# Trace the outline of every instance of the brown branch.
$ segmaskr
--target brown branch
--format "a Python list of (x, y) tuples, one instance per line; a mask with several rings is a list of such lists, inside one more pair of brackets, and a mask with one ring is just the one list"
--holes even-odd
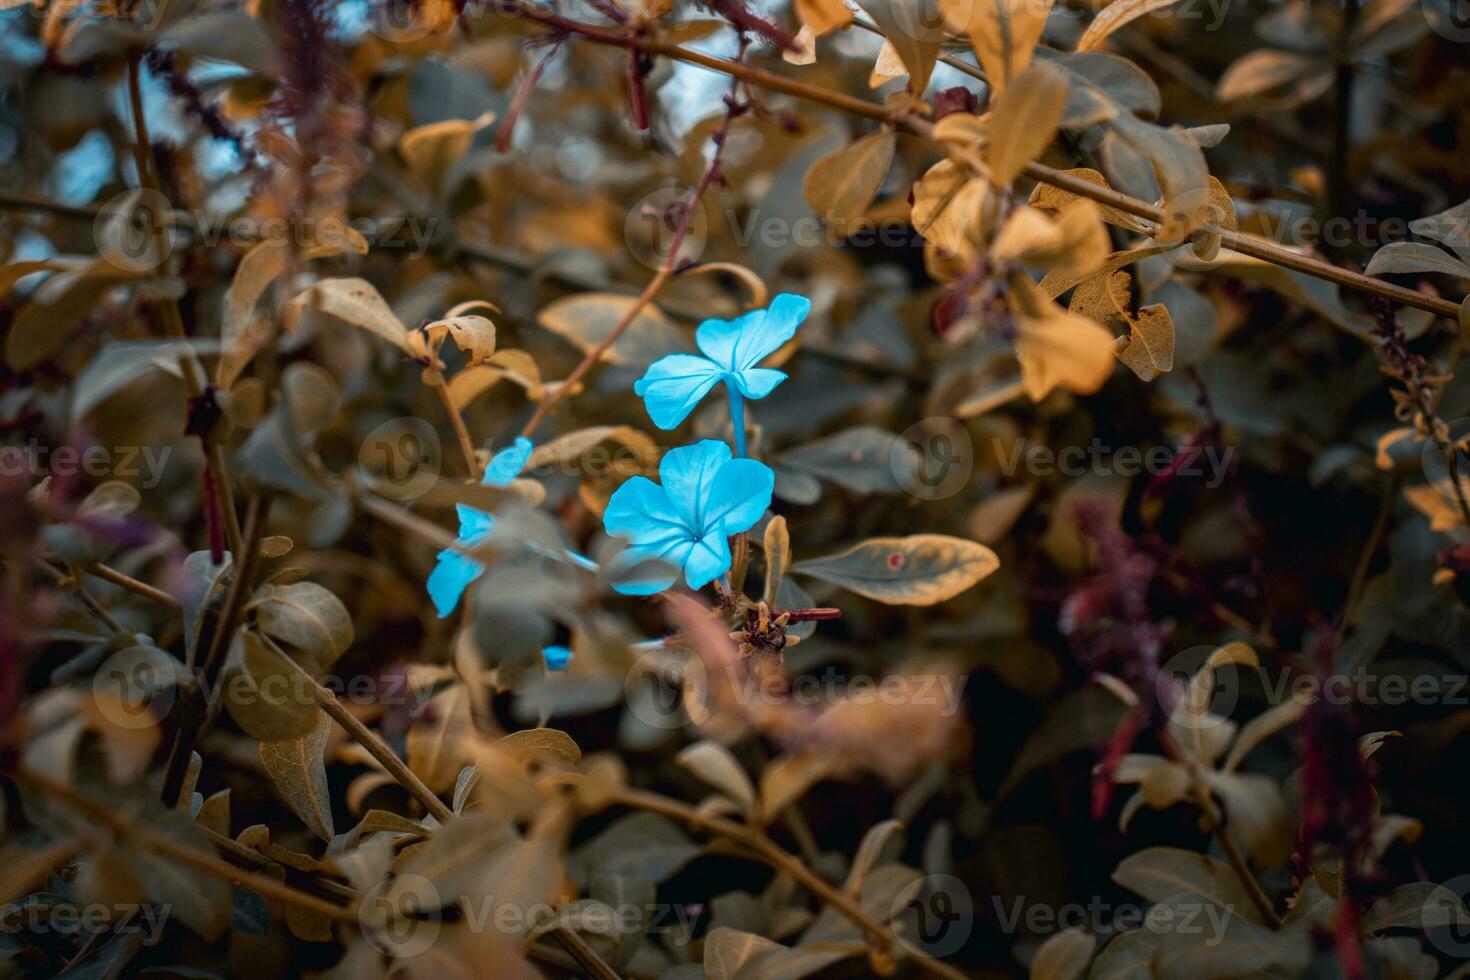
[[(151, 145), (141, 93), (140, 55), (136, 52), (129, 58), (127, 75), (130, 106), (135, 132), (133, 151), (140, 187), (162, 197), (162, 192), (151, 166)], [(200, 436), (209, 477), (219, 495), (219, 509), (222, 513), (226, 540), (233, 555), (240, 555), (242, 539), (222, 449), (207, 433)], [(204, 396), (208, 383), (202, 367), (193, 355), (181, 358), (182, 373), (191, 406)], [(176, 299), (167, 299), (160, 305), (166, 332), (175, 339), (187, 341), (187, 333), (179, 305)], [(155, 223), (154, 231), (155, 245), (162, 256), (163, 230), (161, 224)]]
[[(495, 8), (599, 44), (636, 48), (735, 77), (751, 84), (873, 120), (898, 125), (932, 142), (932, 124), (922, 117), (780, 75), (767, 70), (694, 51), (662, 39), (625, 34), (577, 22), (509, 0), (501, 0)], [(1389, 283), (1297, 253), (1263, 239), (1208, 225), (1201, 230), (1220, 233), (1222, 246), (1259, 259), (1360, 291), (1451, 318), (1458, 317), (1459, 304)], [(1157, 206), (1034, 162), (1025, 167), (1026, 176), (1159, 224), (1164, 215)]]
[(262, 896), (332, 920), (355, 925), (359, 921), (355, 910), (323, 900), (283, 884), (268, 876), (245, 870), (136, 823), (113, 808), (94, 800), (71, 787), (30, 769), (23, 768), (15, 773), (16, 778), (41, 791), (116, 833), (134, 845), (223, 880), (244, 885)]
[(85, 572), (149, 599), (172, 608), (181, 608), (181, 603), (176, 597), (153, 586), (149, 585), (105, 564), (98, 563), (86, 567)]
[[(693, 827), (714, 832), (747, 848), (776, 870), (787, 875), (859, 927), (884, 953), (899, 941), (893, 930), (870, 915), (857, 900), (818, 876), (798, 857), (784, 850), (760, 830), (700, 810), (681, 801), (646, 791), (626, 788), (613, 792), (610, 802), (653, 812), (684, 822)], [(963, 980), (964, 974), (951, 966), (910, 948), (910, 952), (917, 964), (932, 974), (954, 980)]]

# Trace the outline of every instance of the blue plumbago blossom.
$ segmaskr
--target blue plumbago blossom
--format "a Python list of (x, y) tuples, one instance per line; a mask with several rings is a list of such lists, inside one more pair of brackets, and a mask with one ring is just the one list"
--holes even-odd
[(621, 559), (625, 567), (658, 558), (677, 570), (665, 577), (615, 584), (615, 588), (624, 594), (648, 595), (673, 586), (681, 569), (690, 588), (699, 589), (730, 569), (732, 558), (727, 538), (751, 528), (769, 507), (774, 481), (773, 470), (756, 460), (732, 458), (731, 449), (722, 441), (706, 440), (668, 451), (659, 463), (661, 486), (642, 476), (631, 477), (614, 492), (603, 515), (607, 533), (627, 537), (632, 545)]
[(729, 394), (737, 455), (744, 456), (744, 423), (742, 398), (762, 399), (788, 376), (782, 371), (754, 366), (789, 341), (810, 311), (810, 300), (795, 294), (778, 294), (767, 309), (753, 311), (731, 321), (708, 319), (697, 328), (696, 343), (703, 355), (670, 354), (653, 363), (634, 387), (635, 393), (644, 398), (649, 415), (657, 426), (665, 431), (679, 426), (716, 383), (724, 380)]
[[(466, 588), (485, 571), (485, 566), (454, 549), (446, 549), (439, 553), (437, 566), (427, 580), (427, 588), (440, 618), (446, 617), (453, 611)], [(508, 486), (526, 464), (534, 447), (529, 439), (522, 437), (493, 457), (481, 481), (483, 485), (501, 487)], [(467, 549), (477, 546), (486, 539), (494, 525), (493, 517), (489, 513), (461, 504), (456, 507), (460, 523), (457, 545)]]

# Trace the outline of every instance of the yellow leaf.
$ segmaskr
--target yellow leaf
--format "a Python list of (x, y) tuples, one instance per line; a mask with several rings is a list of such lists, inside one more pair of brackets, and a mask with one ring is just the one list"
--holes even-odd
[(790, 571), (832, 583), (885, 604), (932, 605), (949, 599), (971, 587), (999, 568), (999, 560), (992, 550), (974, 541), (939, 534), (919, 534), (905, 537), (882, 537), (868, 539), (840, 553), (796, 563)]
[(963, 258), (972, 255), (987, 204), (993, 199), (989, 187), (984, 181), (970, 178), (954, 161), (944, 160), (929, 169), (913, 189), (912, 223), (919, 234), (949, 254)]
[(819, 216), (839, 229), (861, 219), (875, 196), (892, 160), (896, 144), (896, 133), (886, 127), (849, 145), (822, 157), (811, 166), (804, 181), (804, 192), (807, 202)]
[(809, 28), (814, 36), (819, 37), (837, 28), (847, 25), (852, 19), (852, 13), (842, 0), (795, 0), (795, 7), (799, 18), (805, 27)]
[(1101, 388), (1111, 374), (1115, 358), (1113, 334), (1090, 319), (1061, 310), (1024, 273), (1012, 276), (1008, 296), (1018, 332), (1016, 345), (1025, 393), (1034, 401), (1040, 401), (1058, 386), (1080, 394), (1090, 394)]
[(1091, 272), (1106, 260), (1109, 244), (1106, 230), (1095, 206), (1088, 202), (1067, 209), (1054, 219), (1033, 208), (1022, 206), (1012, 212), (996, 239), (991, 253), (998, 260), (1036, 266), (1066, 275), (1082, 275)]
[(412, 353), (404, 326), (372, 284), (360, 278), (327, 278), (319, 281), (292, 300), (293, 311), (298, 314), (306, 307), (324, 313), (372, 333), (388, 341), (406, 353)]
[(1104, 271), (1087, 278), (1077, 285), (1068, 307), (1070, 312), (1087, 317), (1106, 327), (1115, 318), (1128, 319), (1131, 299), (1131, 276), (1125, 272), (1112, 272)]
[(1052, 5), (1052, 0), (941, 0), (946, 20), (953, 29), (969, 36), (976, 55), (997, 97), (1003, 92), (1007, 84), (1029, 66)]
[(494, 112), (487, 112), (472, 120), (448, 120), (416, 127), (405, 132), (399, 139), (398, 150), (411, 172), (430, 188), (438, 190), (446, 171), (467, 152), (476, 133), (496, 119)]
[(937, 0), (858, 0), (858, 4), (878, 24), (886, 39), (873, 74), (891, 77), (907, 74), (909, 78), (908, 90), (914, 93), (922, 93), (927, 86), (939, 53), (944, 31), (944, 19)]
[[(1033, 207), (1049, 211), (1063, 211), (1086, 199), (1068, 190), (1045, 183), (1038, 183), (1032, 192), (1029, 202)], [(1138, 217), (1105, 205), (1098, 205), (1104, 222), (1143, 233), (1147, 228)], [(1106, 179), (1100, 172), (1087, 168), (1075, 168), (1061, 172), (1067, 175), (1085, 180), (1102, 188), (1111, 189)]]
[(1097, 50), (1106, 38), (1126, 24), (1149, 13), (1171, 6), (1179, 0), (1115, 0), (1099, 12), (1077, 44), (1077, 51)]
[(803, 66), (815, 63), (817, 59), (816, 54), (815, 37), (810, 27), (802, 26), (795, 38), (795, 46), (783, 52), (782, 57), (787, 63), (799, 66)]
[(1060, 73), (1043, 63), (1031, 65), (995, 98), (989, 127), (990, 141), (986, 151), (992, 182), (999, 188), (1007, 187), (1035, 159), (1044, 151), (1054, 138), (1067, 98), (1067, 82)]
[(1142, 381), (1150, 381), (1159, 375), (1172, 369), (1175, 345), (1175, 332), (1170, 313), (1161, 303), (1140, 308), (1137, 318), (1130, 320), (1131, 332), (1118, 356)]

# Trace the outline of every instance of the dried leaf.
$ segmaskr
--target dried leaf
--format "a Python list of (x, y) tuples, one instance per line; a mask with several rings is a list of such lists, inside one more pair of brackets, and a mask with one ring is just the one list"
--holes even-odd
[(871, 538), (837, 554), (795, 563), (790, 571), (836, 584), (864, 596), (887, 604), (930, 605), (952, 598), (985, 578), (999, 567), (999, 560), (989, 548), (974, 542), (944, 535), (921, 534), (905, 537)]
[(322, 712), (314, 730), (301, 738), (260, 742), (259, 751), (264, 768), (287, 803), (314, 834), (325, 841), (330, 841), (334, 835), (324, 756), (326, 744), (334, 722)]

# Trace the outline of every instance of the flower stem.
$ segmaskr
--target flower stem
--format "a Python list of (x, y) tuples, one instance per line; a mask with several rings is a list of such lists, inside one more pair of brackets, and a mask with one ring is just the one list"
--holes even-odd
[(725, 383), (729, 399), (729, 405), (733, 435), (735, 457), (740, 458), (746, 457), (746, 439), (744, 411), (744, 400), (738, 389), (732, 381), (727, 379)]

